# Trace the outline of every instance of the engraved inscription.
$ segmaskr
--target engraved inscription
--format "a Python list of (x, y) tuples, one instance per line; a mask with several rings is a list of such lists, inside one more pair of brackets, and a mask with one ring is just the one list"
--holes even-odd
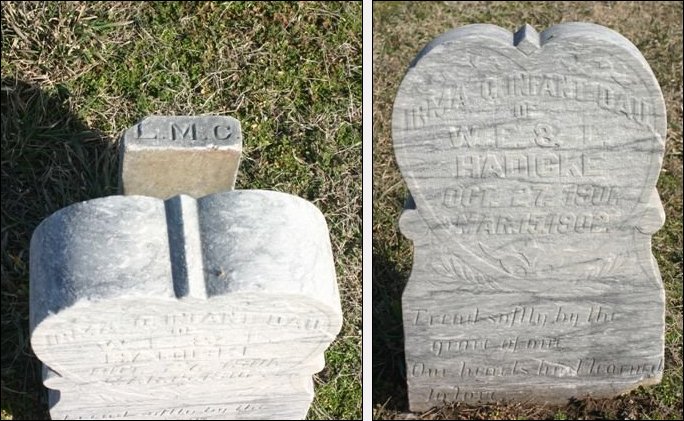
[(103, 363), (143, 363), (153, 361), (175, 361), (198, 360), (223, 360), (234, 357), (246, 355), (248, 346), (240, 346), (224, 347), (193, 347), (166, 349), (157, 348), (111, 351), (104, 352), (103, 359)]
[(420, 105), (410, 110), (406, 110), (405, 115), (406, 129), (416, 129), (423, 128), (430, 120), (443, 118), (454, 112), (464, 109), (467, 99), (466, 93), (463, 85), (456, 85), (458, 86), (444, 88), (439, 96), (429, 97)]
[(136, 137), (139, 139), (157, 139), (158, 133), (151, 134), (149, 133), (144, 133), (143, 130), (142, 124), (137, 124), (135, 129)]
[(501, 313), (497, 312), (486, 314), (476, 307), (471, 310), (447, 313), (441, 312), (433, 312), (428, 309), (419, 308), (411, 311), (411, 318), (414, 326), (446, 326), (459, 327), (472, 326), (476, 324), (482, 324), (492, 327), (529, 327), (542, 328), (553, 325), (568, 325), (574, 327), (586, 325), (610, 323), (618, 320), (617, 314), (610, 307), (603, 305), (596, 305), (585, 309), (569, 308), (562, 306), (550, 309), (543, 309), (533, 306), (517, 306), (511, 310)]
[[(404, 117), (406, 130), (422, 129), (436, 120), (447, 118), (470, 108), (467, 104), (470, 98), (478, 97), (488, 102), (501, 101), (518, 98), (553, 98), (592, 103), (601, 109), (626, 118), (652, 130), (654, 106), (646, 99), (636, 97), (616, 86), (594, 81), (585, 76), (572, 76), (548, 73), (540, 74), (523, 72), (492, 78), (488, 78), (475, 83), (457, 83), (453, 85), (446, 84), (443, 92), (436, 96), (428, 96), (422, 104), (406, 111)], [(513, 108), (513, 115), (518, 118), (528, 117), (530, 108), (521, 103)]]
[(535, 142), (538, 146), (543, 147), (559, 147), (560, 143), (555, 140), (555, 134), (558, 130), (551, 125), (546, 123), (538, 123), (534, 129), (535, 137)]
[(572, 212), (556, 213), (527, 213), (518, 216), (508, 215), (493, 215), (471, 212), (462, 213), (443, 220), (443, 225), (451, 228), (453, 234), (503, 235), (516, 234), (533, 234), (542, 235), (575, 233), (582, 234), (610, 233), (609, 226), (610, 218), (608, 213), (598, 211), (577, 213)]
[(656, 363), (650, 362), (633, 362), (623, 363), (598, 361), (594, 358), (580, 359), (568, 362), (559, 362), (543, 359), (524, 360), (519, 359), (503, 364), (479, 365), (471, 362), (461, 361), (456, 372), (458, 377), (487, 377), (530, 376), (564, 377), (568, 376), (577, 377), (614, 375), (612, 376), (631, 376), (643, 374), (655, 374), (663, 371), (663, 358)]
[[(600, 174), (601, 163), (605, 159), (597, 155), (591, 155), (569, 151), (559, 152), (501, 152), (497, 153), (491, 152), (482, 154), (470, 153), (463, 153), (456, 156), (453, 165), (453, 176), (460, 178), (538, 178), (581, 177), (592, 176)], [(550, 135), (549, 128), (539, 131), (539, 143), (545, 143), (549, 146), (556, 146)]]
[(500, 350), (505, 351), (514, 352), (522, 350), (524, 351), (531, 350), (552, 350), (561, 347), (561, 339), (557, 337), (547, 337), (531, 338), (527, 339), (516, 336), (515, 338), (509, 339), (505, 339), (501, 344)]
[(481, 82), (481, 98), (490, 101), (521, 97), (542, 97), (569, 99), (584, 102), (593, 102), (603, 109), (607, 110), (615, 114), (623, 116), (649, 128), (652, 128), (653, 107), (647, 100), (635, 97), (614, 87), (579, 76), (567, 76), (555, 74), (518, 73), (497, 78), (490, 78)]
[(442, 356), (451, 353), (458, 353), (468, 351), (486, 351), (488, 348), (489, 339), (485, 338), (486, 339), (440, 339), (432, 341), (431, 350), (436, 356)]
[(215, 138), (221, 140), (225, 140), (230, 138), (232, 134), (231, 128), (227, 126), (216, 125), (213, 129), (213, 133)]
[(254, 377), (253, 373), (240, 371), (236, 372), (228, 371), (220, 371), (222, 372), (207, 373), (199, 376), (193, 373), (172, 375), (157, 375), (117, 376), (105, 377), (102, 381), (111, 385), (155, 385), (172, 384), (177, 385), (198, 382), (210, 382), (223, 381), (233, 379), (241, 379)]
[(230, 139), (234, 136), (234, 131), (232, 126), (224, 124), (200, 125), (194, 122), (170, 122), (166, 123), (162, 126), (155, 122), (147, 124), (140, 123), (136, 124), (133, 131), (133, 135), (135, 139), (144, 140), (166, 139), (179, 142), (184, 141), (194, 142), (199, 141), (225, 141)]
[(532, 337), (528, 338), (517, 336), (513, 338), (506, 338), (502, 340), (494, 340), (489, 338), (443, 339), (432, 339), (430, 347), (431, 353), (439, 357), (444, 357), (455, 356), (468, 353), (481, 354), (489, 352), (494, 352), (503, 351), (510, 352), (534, 350), (552, 350), (561, 347), (561, 338), (557, 337)]
[[(129, 332), (134, 328), (144, 331), (157, 331), (161, 328), (175, 335), (181, 336), (194, 334), (191, 326), (198, 325), (206, 326), (219, 325), (227, 326), (236, 325), (255, 325), (259, 324), (268, 327), (293, 329), (307, 331), (320, 331), (326, 329), (328, 322), (317, 317), (305, 317), (272, 313), (254, 313), (230, 311), (231, 312), (181, 313), (172, 313), (161, 316), (154, 316), (136, 315), (134, 319), (112, 320), (95, 323), (72, 319), (69, 325), (43, 337), (45, 342), (50, 345), (56, 345), (75, 342), (87, 338), (101, 336), (109, 336)], [(108, 345), (109, 347), (116, 345), (112, 340)]]
[(527, 102), (520, 102), (522, 103), (515, 104), (513, 110), (513, 116), (517, 118), (526, 118), (530, 117), (530, 113), (536, 109), (535, 106)]
[(211, 405), (201, 406), (197, 408), (177, 407), (172, 407), (150, 410), (142, 410), (130, 409), (117, 412), (101, 413), (89, 417), (68, 415), (61, 419), (113, 419), (127, 417), (140, 417), (149, 416), (158, 417), (183, 416), (192, 415), (194, 419), (206, 419), (207, 417), (222, 414), (229, 414), (234, 412), (243, 413), (258, 411), (265, 409), (265, 405), (259, 404), (248, 403), (246, 404), (220, 405)]
[(564, 184), (560, 185), (524, 185), (514, 189), (503, 189), (488, 185), (469, 185), (449, 187), (444, 190), (443, 197), (443, 205), (448, 208), (517, 208), (566, 206), (580, 207), (615, 206), (619, 205), (620, 189), (616, 186), (605, 186), (589, 184)]
[(191, 140), (197, 140), (196, 133), (196, 128), (195, 123), (191, 123), (187, 125), (171, 123), (169, 129), (170, 127), (170, 134), (172, 140), (178, 140), (180, 134), (180, 140), (185, 140), (187, 136)]
[(411, 369), (410, 375), (414, 377), (426, 376), (429, 377), (446, 377), (446, 369), (440, 367), (439, 369), (426, 367), (424, 363), (414, 363)]
[(452, 402), (463, 402), (480, 401), (495, 400), (495, 391), (469, 391), (463, 390), (457, 386), (449, 390), (440, 390), (432, 388), (430, 390), (427, 397), (427, 401)]

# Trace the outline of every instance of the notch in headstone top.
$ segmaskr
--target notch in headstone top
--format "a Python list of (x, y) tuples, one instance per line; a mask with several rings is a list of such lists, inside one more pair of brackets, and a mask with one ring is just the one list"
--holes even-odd
[(120, 145), (120, 192), (125, 195), (143, 195), (165, 199), (180, 194), (184, 194), (197, 198), (213, 193), (234, 189), (242, 147), (242, 136), (240, 122), (234, 118), (226, 116), (150, 116), (140, 121), (128, 129), (122, 137)]
[(522, 52), (527, 55), (529, 55), (540, 48), (540, 37), (537, 31), (529, 24), (524, 24), (514, 35), (514, 45)]

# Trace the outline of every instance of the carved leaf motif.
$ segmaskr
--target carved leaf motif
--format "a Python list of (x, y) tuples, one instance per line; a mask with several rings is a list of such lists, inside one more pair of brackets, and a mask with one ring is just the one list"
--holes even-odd
[(621, 268), (625, 262), (626, 258), (625, 254), (621, 253), (617, 254), (614, 262), (610, 269), (611, 273)]
[(446, 283), (452, 283), (461, 281), (465, 281), (465, 286), (472, 286), (485, 287), (491, 289), (498, 289), (495, 283), (487, 278), (484, 274), (464, 263), (461, 259), (454, 255), (444, 255), (430, 264), (431, 269)]
[(433, 271), (437, 274), (444, 277), (450, 277), (456, 275), (450, 270), (449, 263), (442, 259), (438, 260), (440, 261), (432, 262), (430, 265)]
[(618, 62), (613, 62), (606, 58), (599, 58), (582, 59), (577, 55), (573, 55), (569, 58), (561, 59), (562, 64), (572, 73), (577, 74), (582, 74), (589, 77), (599, 77), (612, 80), (622, 86), (625, 87), (635, 82), (629, 76), (630, 72), (627, 66)]
[(470, 282), (476, 282), (476, 278), (474, 272), (469, 267), (465, 266), (461, 266), (461, 268), (464, 274), (464, 278)]
[(610, 253), (605, 257), (600, 259), (600, 263), (596, 277), (604, 277), (612, 275), (616, 271), (624, 264), (625, 258), (623, 254), (616, 254)]
[(494, 262), (506, 272), (515, 276), (524, 276), (534, 271), (533, 264), (524, 253), (516, 251), (508, 252), (500, 250), (495, 251), (480, 242), (479, 245), (484, 254)]
[(617, 63), (615, 67), (615, 71), (611, 76), (614, 81), (620, 85), (624, 87), (633, 83), (632, 79), (629, 76), (629, 69), (625, 65), (621, 63)]
[(610, 253), (604, 257), (600, 257), (587, 261), (579, 262), (574, 266), (579, 266), (583, 268), (585, 274), (587, 279), (605, 278), (611, 276), (622, 267), (626, 259), (626, 255), (623, 253), (613, 254), (615, 253)]

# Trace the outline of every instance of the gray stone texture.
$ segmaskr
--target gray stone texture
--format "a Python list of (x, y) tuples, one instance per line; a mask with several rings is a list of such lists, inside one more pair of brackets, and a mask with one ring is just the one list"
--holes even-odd
[(179, 194), (184, 194), (197, 198), (234, 188), (242, 147), (242, 135), (239, 121), (229, 116), (151, 116), (142, 120), (124, 133), (120, 142), (120, 183), (121, 193), (127, 195), (142, 195), (166, 199)]
[(283, 193), (255, 190), (237, 190), (196, 199), (182, 195), (167, 200), (138, 196), (113, 196), (75, 204), (52, 214), (35, 229), (30, 245), (30, 324), (32, 349), (45, 365), (43, 379), (50, 392), (52, 419), (140, 419), (303, 419), (313, 398), (312, 375), (324, 368), (323, 352), (340, 331), (342, 318), (334, 264), (326, 221), (318, 209), (308, 201)]
[(651, 250), (651, 235), (663, 225), (664, 213), (655, 187), (663, 158), (666, 129), (665, 107), (660, 88), (647, 62), (634, 45), (617, 33), (592, 23), (565, 23), (538, 33), (527, 24), (514, 34), (494, 25), (471, 25), (445, 33), (428, 44), (413, 61), (400, 86), (394, 104), (392, 130), (396, 158), (411, 195), (399, 222), (402, 233), (414, 242), (414, 263), (402, 300), (410, 410), (423, 411), (446, 402), (523, 401), (561, 403), (573, 397), (606, 397), (660, 381), (663, 369), (664, 343), (664, 293), (659, 271)]

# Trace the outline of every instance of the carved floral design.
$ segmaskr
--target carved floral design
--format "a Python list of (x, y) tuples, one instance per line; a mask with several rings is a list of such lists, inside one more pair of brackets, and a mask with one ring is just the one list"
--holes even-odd
[(497, 249), (491, 248), (480, 242), (478, 244), (488, 263), (503, 270), (507, 274), (519, 278), (540, 277), (570, 268), (580, 274), (584, 274), (585, 279), (607, 278), (613, 275), (624, 263), (627, 256), (623, 253), (612, 253), (587, 260), (581, 260), (573, 259), (571, 251), (562, 257), (556, 255), (553, 262), (548, 262), (545, 258), (545, 249), (541, 247), (535, 239), (529, 239), (522, 247), (519, 242), (515, 244), (515, 248), (510, 247)]
[(608, 255), (586, 262), (580, 262), (585, 264), (584, 272), (588, 279), (603, 278), (612, 276), (624, 263), (626, 259), (624, 254), (609, 253)]
[(627, 66), (621, 63), (612, 61), (606, 57), (595, 57), (591, 56), (583, 59), (579, 54), (573, 54), (565, 58), (561, 59), (561, 63), (566, 67), (571, 74), (578, 74), (583, 75), (588, 78), (603, 78), (614, 81), (621, 86), (625, 87), (633, 83), (632, 79), (629, 76), (630, 72)]
[(524, 251), (517, 251), (499, 250), (495, 251), (486, 246), (480, 241), (479, 246), (482, 251), (491, 261), (495, 262), (495, 266), (502, 268), (507, 273), (516, 276), (526, 276), (538, 272), (538, 265), (540, 255), (543, 251), (535, 240), (530, 241), (532, 244)]

